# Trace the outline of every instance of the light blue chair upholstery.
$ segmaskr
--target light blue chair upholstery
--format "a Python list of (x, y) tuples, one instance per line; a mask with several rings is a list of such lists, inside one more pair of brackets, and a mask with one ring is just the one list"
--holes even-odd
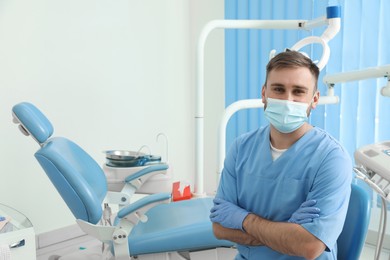
[[(107, 183), (104, 173), (99, 165), (78, 145), (63, 137), (52, 137), (53, 127), (47, 118), (32, 104), (25, 102), (13, 106), (14, 122), (20, 124), (19, 127), (25, 135), (30, 135), (38, 142), (41, 147), (34, 155), (64, 200), (76, 219), (95, 225), (102, 219), (102, 205), (107, 193)], [(138, 222), (132, 229), (127, 241), (131, 256), (153, 253), (179, 251), (192, 251), (222, 247), (233, 247), (232, 242), (216, 239), (213, 234), (211, 223), (209, 219), (209, 211), (212, 206), (212, 198), (204, 198), (157, 205), (146, 212), (148, 219), (146, 223)], [(123, 208), (118, 212), (118, 219), (130, 219), (129, 215), (141, 208), (145, 204), (158, 202), (169, 198), (171, 194), (155, 194), (149, 196), (142, 201), (138, 201)]]
[(13, 114), (27, 134), (29, 134), (40, 144), (41, 148), (34, 155), (76, 218), (95, 224), (101, 219), (102, 211), (102, 202), (106, 195), (107, 191), (107, 185), (104, 173), (97, 163), (81, 148), (76, 144), (66, 138), (60, 137), (50, 138), (53, 133), (53, 126), (45, 116), (34, 106), (28, 103), (21, 103), (13, 107)]
[(370, 196), (366, 190), (362, 187), (357, 184), (353, 183), (351, 187), (351, 195), (348, 209), (345, 223), (342, 232), (339, 237), (337, 241), (338, 249), (338, 259), (347, 260), (358, 260), (364, 246), (369, 224), (371, 209), (371, 200)]

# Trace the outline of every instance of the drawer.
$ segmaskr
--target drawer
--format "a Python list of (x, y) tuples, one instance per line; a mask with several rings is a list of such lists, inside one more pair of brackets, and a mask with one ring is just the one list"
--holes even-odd
[(18, 244), (18, 246), (10, 249), (11, 260), (36, 260), (36, 252), (35, 233), (33, 227), (21, 229), (4, 233), (0, 233), (0, 245), (12, 245)]

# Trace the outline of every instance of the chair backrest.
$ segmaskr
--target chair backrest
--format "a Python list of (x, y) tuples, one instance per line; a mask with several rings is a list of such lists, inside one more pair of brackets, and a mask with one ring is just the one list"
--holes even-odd
[(75, 143), (63, 137), (56, 137), (50, 138), (53, 132), (53, 127), (47, 118), (33, 105), (25, 102), (13, 106), (14, 123), (20, 123), (22, 132), (30, 135), (39, 143), (41, 147), (34, 155), (76, 218), (95, 224), (102, 218), (102, 204), (107, 192), (107, 182), (103, 171), (93, 158)]
[(351, 195), (349, 205), (345, 222), (342, 232), (339, 237), (337, 241), (338, 251), (338, 255), (337, 259), (350, 260), (358, 260), (364, 245), (368, 229), (370, 217), (371, 209), (371, 198), (368, 192), (362, 187), (357, 184), (353, 183), (351, 187)]

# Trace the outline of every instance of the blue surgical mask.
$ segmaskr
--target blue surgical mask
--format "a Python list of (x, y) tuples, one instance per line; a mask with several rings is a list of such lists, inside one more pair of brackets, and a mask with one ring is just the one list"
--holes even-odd
[(296, 130), (302, 126), (308, 119), (307, 113), (308, 105), (307, 103), (296, 102), (285, 100), (267, 98), (267, 105), (265, 111), (265, 116), (269, 121), (276, 129), (282, 133), (290, 133)]

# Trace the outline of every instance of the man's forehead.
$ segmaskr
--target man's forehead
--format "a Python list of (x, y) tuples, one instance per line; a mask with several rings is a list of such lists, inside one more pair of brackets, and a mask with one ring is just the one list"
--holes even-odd
[(304, 68), (290, 68), (286, 69), (282, 69), (274, 70), (270, 71), (268, 75), (268, 79), (272, 79), (274, 81), (281, 81), (279, 82), (288, 81), (293, 81), (300, 82), (300, 81), (304, 82), (309, 81), (314, 81), (315, 83), (315, 78), (313, 74), (308, 69)]

